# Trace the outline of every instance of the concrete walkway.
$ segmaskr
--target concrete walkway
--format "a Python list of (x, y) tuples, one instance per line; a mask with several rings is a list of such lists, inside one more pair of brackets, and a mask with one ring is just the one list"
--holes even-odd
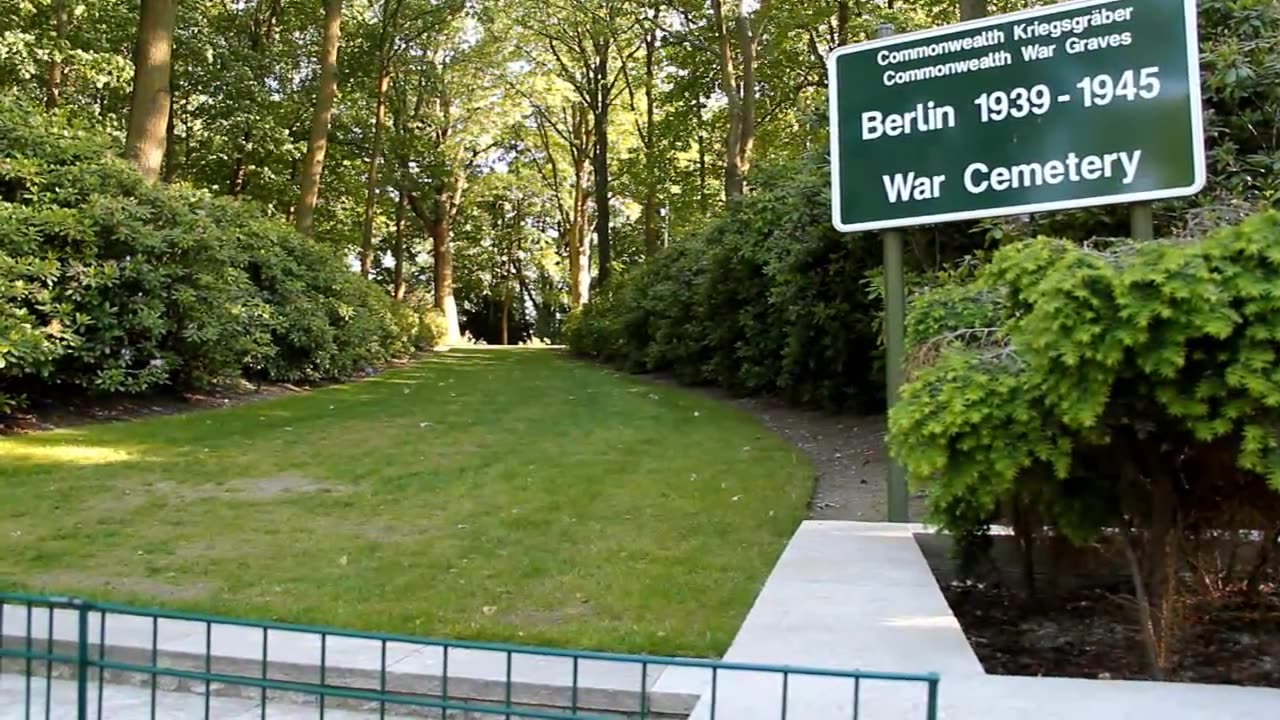
[[(826, 667), (941, 674), (940, 717), (950, 720), (1232, 720), (1243, 718), (1280, 718), (1280, 690), (1214, 685), (986, 675), (946, 602), (912, 534), (919, 526), (879, 523), (812, 521), (803, 524), (784, 552), (728, 652), (726, 660)], [(715, 717), (736, 720), (779, 720), (783, 709), (779, 684), (742, 676), (720, 683)], [(853, 715), (853, 694), (849, 681), (810, 680), (792, 684), (785, 717), (809, 720), (849, 720)], [(926, 698), (922, 687), (896, 683), (862, 683), (857, 716), (864, 720), (924, 720)], [(691, 717), (695, 720), (710, 720), (710, 696), (705, 693)], [(661, 678), (656, 689), (677, 675)]]

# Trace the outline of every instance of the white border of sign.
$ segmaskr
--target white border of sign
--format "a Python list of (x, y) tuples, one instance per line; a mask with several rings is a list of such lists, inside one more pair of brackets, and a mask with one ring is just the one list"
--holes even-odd
[(1085, 198), (1016, 206), (995, 206), (984, 209), (847, 224), (841, 222), (841, 188), (838, 111), (838, 85), (836, 81), (836, 59), (840, 56), (942, 35), (948, 35), (1006, 22), (1115, 3), (1121, 0), (1078, 0), (950, 25), (940, 28), (901, 34), (834, 49), (827, 57), (831, 162), (832, 168), (832, 223), (841, 233), (902, 227), (951, 221), (994, 217), (1113, 204), (1141, 202), (1194, 195), (1204, 187), (1207, 173), (1204, 145), (1203, 115), (1199, 66), (1199, 44), (1196, 0), (1184, 0), (1187, 39), (1188, 83), (1192, 108), (1192, 131), (1194, 147), (1199, 150), (1194, 157), (1194, 182), (1190, 186), (1118, 195), (1102, 195)]

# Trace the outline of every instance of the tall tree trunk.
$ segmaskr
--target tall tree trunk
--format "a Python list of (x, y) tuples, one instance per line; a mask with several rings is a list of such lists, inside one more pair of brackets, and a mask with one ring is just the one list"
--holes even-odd
[(722, 0), (711, 0), (719, 52), (719, 62), (721, 89), (726, 97), (727, 107), (728, 130), (725, 150), (724, 191), (726, 200), (741, 196), (743, 189), (742, 178), (738, 163), (741, 126), (740, 103), (733, 52), (727, 21), (724, 12)]
[[(756, 103), (755, 66), (756, 39), (751, 28), (745, 0), (739, 0), (731, 32), (724, 10), (722, 0), (711, 0), (718, 42), (721, 88), (727, 100), (728, 129), (726, 142), (724, 183), (726, 201), (741, 196), (745, 190), (745, 177), (749, 170), (755, 135), (755, 107)], [(734, 64), (734, 45), (741, 63), (740, 75)]]
[(404, 272), (404, 260), (405, 252), (404, 229), (407, 201), (405, 193), (401, 190), (397, 195), (397, 200), (395, 220), (395, 239), (393, 253), (393, 297), (398, 301), (403, 300), (406, 293), (406, 286)]
[(590, 194), (586, 186), (587, 176), (584, 159), (581, 164), (581, 174), (575, 176), (575, 184), (573, 194), (572, 220), (568, 232), (568, 248), (570, 271), (570, 308), (580, 307), (589, 301), (591, 280), (590, 269), (590, 239), (586, 232), (587, 216), (587, 205)]
[(460, 338), (456, 305), (453, 293), (453, 270), (451, 246), (451, 228), (448, 218), (439, 218), (432, 224), (430, 229), (433, 241), (435, 305), (444, 315), (447, 323), (445, 344), (456, 344)]
[(387, 109), (386, 100), (391, 78), (390, 68), (384, 63), (380, 69), (375, 84), (375, 103), (374, 128), (367, 177), (361, 244), (360, 263), (361, 273), (366, 277), (370, 275), (373, 250), (373, 230), (379, 183), (379, 169), (383, 148)]
[(135, 69), (125, 149), (125, 154), (148, 182), (159, 180), (165, 149), (165, 135), (171, 103), (170, 88), (172, 44), (177, 0), (142, 0), (134, 58)]
[(611, 272), (610, 268), (611, 260), (609, 190), (610, 177), (608, 163), (608, 112), (597, 112), (595, 116), (596, 132), (596, 145), (594, 154), (593, 173), (595, 178), (596, 242), (599, 264), (597, 278), (597, 282), (601, 287), (607, 283)]
[(738, 195), (744, 192), (746, 176), (749, 172), (756, 133), (756, 93), (755, 70), (756, 39), (752, 32), (746, 9), (746, 0), (739, 0), (739, 8), (735, 23), (742, 68), (738, 128), (738, 139), (736, 163), (738, 187)]
[(848, 44), (848, 31), (850, 19), (850, 5), (849, 0), (838, 0), (837, 5), (837, 45), (842, 46)]
[(449, 182), (438, 195), (435, 214), (430, 227), (433, 243), (435, 298), (435, 305), (444, 315), (447, 323), (445, 343), (453, 345), (461, 342), (460, 324), (453, 289), (453, 262), (451, 244), (452, 221), (461, 197), (465, 178), (460, 170), (455, 172)]
[(501, 303), (500, 330), (500, 344), (505, 346), (509, 344), (509, 315), (512, 302), (511, 295), (511, 290), (508, 288), (503, 291)]
[(67, 30), (67, 13), (65, 0), (53, 0), (52, 7), (54, 18), (54, 25), (56, 45), (47, 70), (47, 77), (45, 103), (46, 109), (51, 111), (57, 108), (59, 104), (63, 70), (62, 56)]
[(172, 106), (167, 120), (165, 154), (163, 176), (163, 183), (172, 184), (177, 178), (179, 168), (178, 157), (178, 151), (176, 139), (176, 117), (177, 111), (176, 106)]
[(697, 102), (697, 134), (698, 170), (698, 206), (701, 212), (705, 214), (710, 210), (707, 195), (707, 175), (708, 171), (707, 152), (707, 137), (704, 114), (704, 107), (700, 97)]
[(610, 211), (609, 201), (610, 177), (608, 158), (608, 128), (610, 104), (609, 69), (610, 44), (608, 40), (598, 40), (595, 45), (597, 54), (595, 71), (597, 97), (593, 120), (594, 124), (595, 146), (593, 174), (595, 179), (596, 237), (598, 255), (598, 269), (597, 282), (601, 287), (608, 282), (611, 272)]
[(326, 0), (324, 30), (320, 55), (320, 70), (319, 84), (308, 149), (303, 164), (299, 198), (294, 224), (300, 232), (309, 235), (313, 232), (315, 207), (317, 203), (333, 104), (337, 93), (338, 73), (338, 56), (342, 7), (342, 0)]
[(646, 152), (646, 164), (645, 191), (643, 205), (643, 220), (646, 257), (653, 257), (660, 247), (657, 217), (657, 171), (655, 139), (655, 116), (654, 97), (655, 81), (656, 31), (652, 26), (644, 38), (645, 50), (645, 84), (646, 120), (643, 144)]
[(988, 5), (987, 0), (959, 0), (959, 16), (961, 21), (983, 18), (988, 15)]
[(589, 155), (594, 152), (593, 135), (587, 110), (580, 105), (574, 105), (572, 120), (574, 141), (571, 146), (573, 175), (571, 219), (568, 232), (568, 248), (570, 272), (570, 308), (580, 307), (589, 301), (591, 284), (590, 265), (590, 239), (586, 231), (588, 216), (588, 203), (590, 196), (588, 162)]
[(252, 139), (252, 133), (247, 129), (242, 135), (240, 141), (240, 152), (233, 162), (228, 185), (228, 194), (233, 197), (239, 197), (243, 191), (248, 168), (248, 164), (245, 153), (248, 145)]

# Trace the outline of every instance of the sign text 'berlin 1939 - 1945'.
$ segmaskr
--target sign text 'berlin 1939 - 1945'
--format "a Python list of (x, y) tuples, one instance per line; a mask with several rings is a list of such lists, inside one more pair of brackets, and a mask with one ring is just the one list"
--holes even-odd
[(1194, 0), (1087, 0), (842, 48), (830, 56), (834, 224), (844, 231), (1181, 196), (1196, 192), (1205, 181)]

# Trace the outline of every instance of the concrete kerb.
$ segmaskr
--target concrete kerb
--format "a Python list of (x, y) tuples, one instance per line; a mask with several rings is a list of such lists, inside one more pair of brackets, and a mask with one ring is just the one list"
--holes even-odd
[[(939, 717), (946, 720), (1077, 720), (1090, 717), (1111, 720), (1232, 720), (1250, 717), (1280, 717), (1280, 690), (1225, 685), (987, 675), (941, 591), (914, 535), (929, 530), (916, 524), (810, 521), (803, 523), (783, 553), (728, 652), (725, 660), (819, 667), (859, 668), (905, 672), (935, 671), (941, 675)], [(776, 720), (783, 716), (779, 687), (744, 678), (720, 684), (716, 716), (736, 720)], [(859, 717), (880, 720), (923, 720), (926, 716), (923, 695), (910, 686), (882, 684), (871, 692), (865, 682)], [(787, 701), (785, 716), (813, 720), (850, 720), (853, 703), (848, 687), (825, 682)], [(708, 720), (710, 705), (709, 693), (704, 693), (690, 720)]]
[[(511, 683), (508, 697), (506, 653), (453, 647), (449, 650), (447, 690), (450, 701), (512, 704), (540, 708), (570, 708), (575, 701), (580, 712), (610, 715), (636, 713), (641, 706), (641, 663), (587, 659), (578, 661), (578, 690), (574, 694), (572, 659), (515, 652), (510, 659)], [(207, 642), (203, 624), (180, 620), (160, 619), (156, 626), (157, 652), (152, 658), (150, 619), (107, 613), (106, 645), (98, 646), (100, 614), (90, 615), (90, 656), (114, 662), (256, 678), (264, 677), (262, 629), (214, 625)], [(386, 676), (382, 672), (382, 646), (379, 640), (331, 636), (325, 642), (324, 685), (429, 697), (441, 696), (445, 688), (443, 647), (397, 642), (386, 643)], [(265, 677), (286, 682), (321, 683), (320, 639), (317, 635), (273, 629), (267, 631)], [(35, 607), (31, 624), (33, 650), (71, 656), (76, 653), (76, 619), (73, 611), (55, 610), (53, 618), (53, 640), (50, 646), (48, 610)], [(644, 668), (645, 704), (654, 717), (686, 717), (698, 700), (697, 692), (682, 692), (678, 685), (659, 690), (657, 683), (671, 667), (651, 665)], [(26, 607), (5, 605), (2, 641), (6, 648), (25, 648)], [(262, 691), (257, 687), (215, 682), (209, 688), (210, 695), (258, 700)], [(160, 676), (156, 684), (160, 690), (204, 693), (205, 682)], [(149, 674), (108, 670), (103, 681), (150, 687)], [(268, 698), (295, 702), (315, 702), (315, 697), (270, 691)], [(74, 678), (74, 665), (52, 663), (54, 678)], [(0, 672), (26, 672), (26, 661), (11, 659), (0, 665)], [(368, 708), (363, 701), (332, 699), (334, 706)], [(31, 673), (43, 676), (48, 663), (33, 660)], [(206, 664), (206, 641), (210, 649)]]

